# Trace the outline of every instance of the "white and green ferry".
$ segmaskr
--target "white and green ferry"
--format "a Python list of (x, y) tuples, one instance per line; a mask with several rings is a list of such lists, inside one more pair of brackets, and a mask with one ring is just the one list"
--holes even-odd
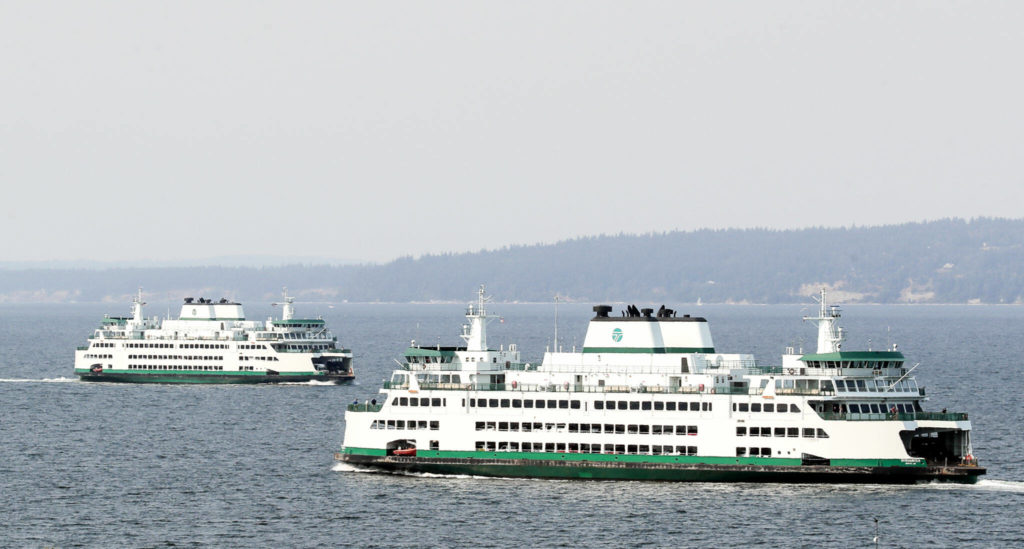
[(95, 329), (86, 346), (79, 347), (75, 354), (75, 374), (85, 381), (152, 383), (269, 383), (318, 381), (346, 384), (354, 378), (351, 350), (340, 347), (322, 318), (295, 318), (293, 298), (284, 293), (281, 318), (262, 321), (246, 320), (241, 304), (224, 299), (185, 298), (178, 319), (146, 318), (143, 314), (144, 303), (140, 289), (133, 301), (131, 317), (105, 316), (99, 328)]
[(400, 471), (518, 477), (675, 480), (680, 481), (897, 482), (942, 479), (972, 483), (985, 472), (973, 457), (968, 414), (925, 411), (925, 389), (919, 386), (895, 345), (883, 351), (842, 351), (843, 333), (837, 325), (839, 307), (827, 306), (823, 290), (819, 315), (805, 319), (818, 323), (817, 352), (805, 354), (789, 348), (778, 366), (758, 366), (752, 355), (717, 353), (705, 318), (632, 307), (613, 317), (610, 306), (597, 305), (581, 351), (548, 350), (539, 366), (522, 362), (516, 346), (494, 349), (487, 346), (486, 327), (490, 320), (482, 287), (476, 304), (468, 307), (463, 347), (410, 346), (404, 361), (372, 402), (348, 406), (344, 442), (335, 459), (353, 464)]

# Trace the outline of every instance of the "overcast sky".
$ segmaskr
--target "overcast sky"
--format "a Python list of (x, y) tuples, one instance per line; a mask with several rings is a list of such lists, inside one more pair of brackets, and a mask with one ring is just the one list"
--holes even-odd
[(3, 261), (69, 260), (136, 261), (261, 254), (383, 261), (400, 256), (549, 242), (586, 235), (712, 228), (876, 225), (950, 217), (1024, 217), (1024, 3), (1020, 2), (587, 2), (0, 2), (0, 229)]

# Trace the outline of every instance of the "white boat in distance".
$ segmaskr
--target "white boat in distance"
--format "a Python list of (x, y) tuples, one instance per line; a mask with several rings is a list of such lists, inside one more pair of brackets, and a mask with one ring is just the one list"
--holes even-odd
[(241, 304), (224, 299), (215, 302), (204, 298), (185, 298), (178, 319), (144, 318), (141, 288), (132, 303), (132, 315), (127, 317), (107, 316), (89, 338), (88, 345), (77, 348), (75, 355), (75, 374), (85, 381), (148, 383), (271, 383), (317, 381), (347, 383), (354, 379), (351, 350), (337, 346), (337, 339), (328, 329), (323, 318), (295, 318), (294, 301), (284, 290), (281, 319), (261, 321), (247, 321)]

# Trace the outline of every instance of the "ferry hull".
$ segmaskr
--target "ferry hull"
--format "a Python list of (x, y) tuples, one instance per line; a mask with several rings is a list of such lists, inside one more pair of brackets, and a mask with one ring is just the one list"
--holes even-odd
[(907, 484), (936, 480), (972, 484), (987, 471), (983, 468), (952, 466), (888, 466), (884, 467), (812, 465), (803, 466), (765, 465), (738, 465), (695, 463), (605, 462), (575, 460), (440, 458), (393, 456), (378, 456), (344, 453), (336, 456), (339, 460), (356, 465), (373, 467), (388, 471), (518, 478), (536, 478), (705, 482), (848, 483)]
[(328, 382), (336, 384), (350, 384), (354, 379), (354, 374), (344, 375), (340, 374), (322, 375), (251, 375), (214, 374), (160, 373), (76, 373), (82, 381), (117, 383), (149, 383), (172, 384), (260, 384), (283, 383), (302, 383), (311, 381)]

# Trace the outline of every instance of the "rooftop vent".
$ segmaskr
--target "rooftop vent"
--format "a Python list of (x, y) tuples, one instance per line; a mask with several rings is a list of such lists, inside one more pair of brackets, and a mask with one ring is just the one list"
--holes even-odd
[(597, 305), (593, 307), (593, 311), (596, 313), (596, 317), (601, 318), (608, 318), (609, 314), (613, 307), (606, 305)]

